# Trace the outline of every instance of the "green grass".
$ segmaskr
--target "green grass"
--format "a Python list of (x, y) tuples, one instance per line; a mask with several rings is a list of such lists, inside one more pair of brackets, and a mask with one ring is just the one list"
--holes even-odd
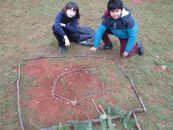
[[(141, 40), (145, 48), (145, 57), (134, 56), (129, 59), (119, 59), (126, 67), (126, 69), (134, 81), (135, 85), (146, 105), (148, 112), (138, 116), (139, 122), (144, 130), (173, 130), (173, 125), (172, 121), (173, 117), (173, 83), (172, 79), (173, 75), (173, 58), (172, 53), (173, 45), (172, 43), (173, 39), (172, 35), (173, 35), (172, 25), (173, 21), (173, 9), (172, 7), (173, 1), (169, 0), (156, 0), (153, 2), (148, 1), (138, 5), (134, 5), (130, 0), (123, 0), (131, 9), (137, 20), (139, 25), (139, 40)], [(0, 15), (2, 19), (0, 19), (0, 29), (1, 27), (0, 36), (0, 88), (0, 129), (8, 130), (19, 129), (19, 123), (16, 104), (16, 91), (15, 87), (9, 88), (10, 83), (14, 80), (16, 74), (5, 76), (5, 73), (10, 72), (20, 63), (22, 58), (42, 54), (47, 54), (51, 55), (56, 54), (57, 42), (55, 38), (53, 37), (51, 27), (54, 21), (56, 11), (61, 10), (67, 1), (62, 0), (54, 1), (56, 0), (30, 1), (23, 0), (17, 1), (18, 0), (12, 1), (9, 0), (0, 2)], [(88, 25), (94, 28), (96, 28), (105, 9), (107, 0), (100, 1), (98, 0), (88, 0), (90, 1), (77, 0), (78, 3), (81, 10), (81, 14), (80, 25)], [(128, 99), (126, 92), (126, 88), (122, 87), (120, 96), (115, 95), (115, 99), (122, 100), (121, 103), (130, 107), (136, 106), (136, 101), (132, 98)], [(76, 46), (74, 43), (67, 54), (67, 55), (76, 54), (83, 54), (88, 52), (88, 47)], [(128, 80), (122, 75), (116, 67), (111, 64), (110, 69), (112, 69), (121, 85), (123, 86), (128, 84)], [(100, 75), (100, 79), (106, 84), (111, 84), (112, 81), (108, 80), (104, 75), (109, 72), (104, 73), (107, 64), (103, 64), (99, 72), (92, 72)], [(97, 54), (105, 57), (114, 55), (118, 50), (119, 45), (116, 45), (115, 52), (104, 52), (98, 51)], [(165, 65), (169, 71), (164, 73), (153, 70), (154, 65), (160, 66)], [(22, 85), (26, 86), (26, 89), (29, 89), (28, 83), (32, 83), (32, 79), (25, 77), (22, 80)], [(90, 60), (90, 65), (98, 64), (103, 61)], [(117, 44), (117, 39), (113, 38), (112, 37), (114, 44)], [(65, 60), (61, 58), (60, 62), (64, 62)], [(105, 104), (104, 99), (99, 100)], [(35, 124), (35, 126), (40, 126), (40, 124)], [(9, 113), (8, 117), (5, 116)], [(22, 93), (23, 96), (26, 93)], [(29, 98), (28, 96), (23, 98)], [(123, 101), (123, 97), (125, 97)]]

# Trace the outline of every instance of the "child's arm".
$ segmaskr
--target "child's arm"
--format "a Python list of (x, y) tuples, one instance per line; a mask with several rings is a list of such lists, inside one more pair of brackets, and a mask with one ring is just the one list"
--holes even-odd
[(94, 43), (93, 47), (90, 48), (89, 51), (93, 52), (97, 52), (96, 51), (100, 43), (102, 37), (107, 28), (106, 26), (105, 26), (101, 23), (97, 29), (96, 30), (94, 38)]
[(138, 28), (137, 24), (134, 19), (130, 19), (133, 21), (131, 23), (130, 21), (127, 25), (127, 27), (128, 39), (127, 44), (125, 48), (126, 53), (127, 52), (130, 52), (132, 49), (135, 43), (137, 38)]
[(101, 23), (97, 29), (96, 30), (94, 40), (94, 47), (97, 48), (98, 48), (98, 47), (100, 44), (100, 42), (104, 33), (107, 29), (108, 28)]
[(62, 27), (63, 26), (65, 25), (62, 25), (61, 21), (63, 14), (62, 12), (59, 12), (56, 17), (55, 22), (55, 30), (63, 37), (65, 42), (65, 46), (69, 46), (70, 44), (70, 42)]
[(75, 18), (73, 22), (69, 24), (65, 24), (65, 26), (64, 27), (70, 31), (74, 33), (76, 33), (78, 29), (78, 23), (77, 19), (76, 20)]
[(63, 13), (61, 12), (59, 12), (56, 17), (55, 22), (55, 30), (63, 37), (66, 35), (61, 25), (61, 21)]

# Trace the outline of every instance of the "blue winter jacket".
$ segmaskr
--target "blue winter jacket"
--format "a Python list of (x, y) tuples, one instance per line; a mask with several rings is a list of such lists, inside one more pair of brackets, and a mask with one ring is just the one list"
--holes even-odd
[(98, 48), (99, 45), (102, 37), (105, 31), (108, 29), (112, 32), (112, 34), (119, 38), (126, 39), (128, 39), (127, 44), (125, 48), (126, 53), (127, 52), (130, 52), (134, 45), (136, 41), (137, 37), (138, 30), (138, 26), (134, 18), (131, 14), (130, 10), (126, 9), (128, 8), (123, 8), (121, 17), (117, 19), (116, 20), (110, 17), (104, 17), (102, 22), (96, 30), (96, 32), (94, 40), (94, 47), (97, 48)]
[[(75, 17), (71, 18), (67, 17), (65, 13), (62, 11), (61, 11), (57, 13), (54, 25), (55, 27), (55, 31), (59, 33), (62, 37), (66, 35), (64, 31), (64, 29), (65, 29), (72, 33), (76, 33), (77, 32), (78, 22), (77, 18)], [(66, 26), (64, 27), (61, 26), (60, 23), (66, 24)]]

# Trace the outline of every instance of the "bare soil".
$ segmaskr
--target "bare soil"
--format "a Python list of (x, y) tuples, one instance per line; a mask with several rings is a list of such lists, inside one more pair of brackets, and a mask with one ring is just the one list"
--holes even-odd
[[(69, 120), (76, 120), (74, 119), (83, 120), (88, 118), (92, 119), (97, 118), (98, 114), (95, 108), (91, 99), (89, 98), (81, 102), (76, 106), (72, 105), (69, 101), (61, 99), (54, 98), (52, 95), (52, 87), (54, 82), (59, 75), (63, 74), (65, 75), (61, 76), (55, 85), (55, 95), (59, 95), (74, 101), (78, 101), (88, 96), (93, 94), (93, 95), (99, 91), (104, 91), (103, 85), (101, 81), (88, 70), (82, 66), (77, 65), (73, 64), (69, 64), (65, 69), (64, 63), (59, 63), (51, 62), (46, 59), (42, 59), (40, 60), (35, 60), (27, 62), (22, 68), (23, 73), (24, 73), (34, 80), (35, 86), (28, 91), (26, 96), (29, 96), (30, 98), (26, 100), (22, 100), (22, 104), (30, 109), (28, 113), (28, 119), (32, 122), (39, 122), (45, 126), (49, 126), (58, 122), (65, 122)], [(94, 102), (100, 97), (104, 97), (106, 101), (112, 104), (116, 105), (116, 100), (105, 92), (100, 93), (100, 94), (93, 96)], [(71, 72), (69, 71), (77, 69), (78, 71)], [(71, 73), (65, 74), (66, 72), (70, 72)]]

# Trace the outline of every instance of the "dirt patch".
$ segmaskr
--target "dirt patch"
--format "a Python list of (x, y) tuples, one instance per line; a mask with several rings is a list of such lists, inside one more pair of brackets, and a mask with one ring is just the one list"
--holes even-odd
[(135, 4), (142, 4), (143, 2), (143, 0), (133, 0), (131, 1)]
[(139, 4), (138, 5), (145, 3), (143, 2), (151, 2), (151, 3), (157, 0), (133, 0), (131, 1), (135, 4)]
[[(34, 80), (36, 86), (32, 87), (26, 94), (31, 97), (31, 99), (23, 100), (22, 103), (25, 106), (30, 108), (31, 110), (27, 115), (30, 122), (39, 122), (45, 126), (48, 126), (58, 122), (65, 122), (69, 120), (76, 120), (74, 119), (83, 120), (88, 118), (92, 119), (97, 117), (98, 115), (92, 102), (90, 98), (88, 98), (80, 103), (78, 106), (74, 106), (68, 101), (63, 99), (59, 99), (53, 98), (52, 93), (52, 86), (56, 85), (55, 86), (54, 94), (62, 96), (71, 100), (78, 101), (88, 96), (103, 90), (103, 85), (101, 81), (87, 69), (88, 67), (81, 66), (70, 63), (65, 67), (65, 63), (57, 63), (49, 61), (46, 59), (42, 59), (40, 60), (36, 60), (27, 62), (23, 67), (22, 71)], [(112, 97), (107, 95), (106, 92), (104, 92), (92, 97), (96, 101), (100, 97), (105, 97), (106, 101), (112, 104), (116, 104), (116, 100)], [(58, 76), (63, 75), (58, 79), (57, 83), (53, 85)], [(77, 70), (78, 71), (69, 72), (73, 70)]]
[(158, 72), (162, 72), (163, 73), (168, 72), (168, 68), (167, 70), (166, 66), (153, 66), (153, 70), (157, 71)]
[[(55, 88), (54, 92), (55, 90), (54, 94), (57, 95), (57, 94), (67, 98), (75, 100), (75, 101), (80, 100), (86, 96), (93, 94), (97, 92), (102, 89), (102, 85), (100, 81), (90, 74), (88, 70), (83, 68), (76, 68), (78, 69), (71, 68), (70, 70), (66, 69), (64, 70), (68, 71), (64, 73), (59, 76), (58, 77), (56, 80), (54, 80), (54, 84), (53, 87)], [(55, 85), (55, 81), (58, 81), (56, 83)]]

